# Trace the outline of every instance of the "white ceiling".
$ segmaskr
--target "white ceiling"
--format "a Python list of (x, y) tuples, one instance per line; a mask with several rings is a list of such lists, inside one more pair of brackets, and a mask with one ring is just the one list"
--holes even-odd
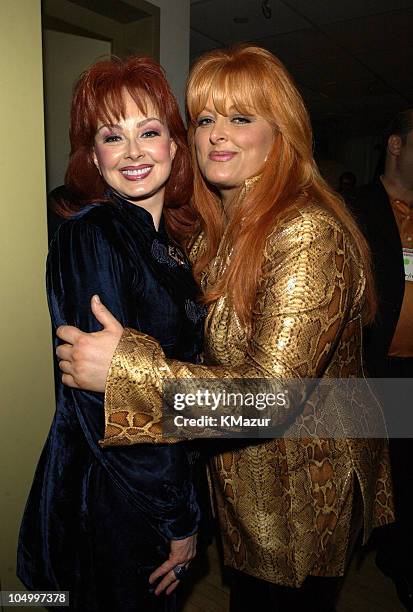
[[(262, 0), (191, 0), (191, 59), (194, 59), (204, 51), (242, 41), (252, 42), (267, 48), (282, 60), (294, 77), (310, 109), (314, 122), (321, 124), (327, 122), (355, 133), (371, 132), (382, 127), (395, 112), (413, 105), (413, 0), (268, 0), (272, 11), (272, 19), (265, 19), (261, 8)], [(234, 18), (245, 19), (247, 23), (235, 23)]]

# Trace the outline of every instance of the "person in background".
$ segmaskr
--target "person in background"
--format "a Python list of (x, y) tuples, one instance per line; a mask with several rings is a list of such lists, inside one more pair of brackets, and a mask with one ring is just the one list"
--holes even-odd
[[(138, 427), (128, 441), (162, 443), (162, 384), (165, 378), (183, 382), (211, 378), (223, 384), (234, 379), (290, 380), (344, 378), (350, 383), (362, 375), (361, 327), (375, 316), (375, 297), (366, 242), (346, 207), (322, 179), (313, 158), (311, 125), (301, 97), (282, 63), (265, 49), (244, 45), (227, 50), (215, 50), (200, 57), (191, 70), (187, 88), (189, 135), (195, 171), (194, 205), (200, 217), (201, 232), (192, 244), (191, 257), (209, 309), (205, 330), (205, 363), (195, 365), (168, 358), (154, 339), (121, 326), (101, 304), (92, 305), (105, 330), (91, 335), (72, 327), (63, 327), (57, 333), (67, 343), (57, 348), (64, 381), (70, 386), (103, 390), (106, 382), (106, 445), (124, 444), (129, 436), (116, 416), (126, 410), (129, 418), (145, 417), (145, 428)], [(211, 462), (211, 473), (223, 543), (225, 564), (232, 569), (231, 612), (257, 609), (332, 612), (354, 542), (363, 526), (365, 541), (373, 527), (393, 520), (386, 439), (348, 436), (346, 428), (336, 437), (330, 427), (349, 422), (345, 397), (338, 403), (328, 394), (322, 400), (310, 395), (305, 403), (293, 392), (288, 409), (273, 407), (273, 423), (282, 428), (285, 437), (231, 447), (217, 454)], [(364, 412), (356, 400), (351, 422)]]
[[(364, 331), (364, 351), (366, 367), (370, 376), (384, 379), (399, 378), (413, 378), (413, 109), (408, 109), (397, 114), (388, 127), (385, 136), (386, 155), (383, 174), (367, 186), (360, 188), (352, 204), (352, 208), (362, 227), (371, 249), (378, 297), (378, 311), (373, 325)], [(395, 499), (396, 522), (382, 530), (378, 537), (377, 565), (395, 582), (401, 602), (409, 609), (413, 611), (413, 563), (411, 556), (413, 541), (413, 525), (411, 519), (413, 503), (413, 427), (410, 422), (407, 438), (390, 438), (390, 451)], [(399, 415), (405, 423), (405, 415), (411, 413), (411, 396), (406, 402), (401, 393), (390, 398), (385, 382), (375, 385), (382, 397), (391, 436), (393, 429), (392, 422), (397, 428)]]
[[(93, 332), (100, 328), (89, 309), (90, 296), (99, 293), (121, 322), (156, 337), (169, 357), (197, 362), (202, 347), (203, 307), (197, 304), (198, 289), (181, 245), (185, 243), (195, 227), (195, 217), (189, 205), (193, 178), (185, 129), (175, 100), (160, 66), (150, 58), (132, 57), (125, 60), (113, 59), (96, 63), (82, 75), (75, 88), (71, 111), (71, 150), (65, 188), (54, 192), (57, 212), (64, 217), (51, 242), (47, 265), (47, 292), (53, 331), (61, 324), (74, 324)], [(99, 442), (104, 433), (104, 395), (65, 387), (58, 376), (56, 383), (57, 397), (56, 412), (37, 469), (21, 525), (18, 554), (18, 576), (30, 590), (69, 590), (70, 609), (82, 612), (176, 612), (176, 588), (195, 553), (199, 511), (192, 477), (197, 454), (192, 445), (139, 445), (103, 450)], [(139, 423), (124, 416), (120, 420), (132, 434)], [(149, 579), (156, 570), (162, 585), (150, 584)]]
[(357, 183), (357, 179), (354, 173), (350, 171), (346, 171), (340, 175), (339, 180), (339, 187), (338, 191), (339, 193), (347, 203), (350, 203), (354, 197), (356, 185)]

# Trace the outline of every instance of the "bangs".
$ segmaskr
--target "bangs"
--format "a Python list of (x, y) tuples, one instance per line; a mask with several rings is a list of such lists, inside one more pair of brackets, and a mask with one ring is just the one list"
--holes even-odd
[(258, 81), (264, 86), (264, 82), (259, 79), (251, 79), (250, 66), (244, 66), (237, 62), (217, 66), (209, 66), (198, 75), (198, 79), (193, 83), (188, 91), (188, 111), (191, 122), (195, 124), (197, 116), (204, 110), (210, 97), (217, 112), (228, 116), (230, 109), (234, 109), (241, 114), (259, 114), (273, 124), (274, 120), (265, 92), (265, 87), (258, 87)]
[[(116, 122), (125, 118), (126, 110), (125, 92), (130, 95), (142, 114), (146, 115), (150, 108), (156, 111), (158, 117), (166, 124), (170, 123), (167, 118), (174, 118), (177, 111), (176, 104), (161, 67), (150, 58), (134, 56), (126, 60), (115, 58), (98, 62), (92, 66), (81, 75), (76, 85), (72, 102), (73, 115), (72, 132), (76, 134), (76, 139), (84, 141), (90, 140), (95, 134), (99, 123), (105, 124)], [(81, 109), (80, 115), (75, 115), (76, 109)]]
[(114, 87), (106, 91), (103, 97), (100, 92), (96, 92), (95, 102), (96, 106), (95, 121), (95, 127), (96, 131), (99, 123), (106, 124), (110, 124), (126, 118), (126, 104), (125, 93), (129, 94), (136, 104), (140, 112), (144, 115), (148, 115), (148, 109), (155, 110), (162, 122), (165, 123), (165, 114), (160, 108), (151, 95), (147, 92), (141, 89), (131, 88), (122, 84), (120, 87)]

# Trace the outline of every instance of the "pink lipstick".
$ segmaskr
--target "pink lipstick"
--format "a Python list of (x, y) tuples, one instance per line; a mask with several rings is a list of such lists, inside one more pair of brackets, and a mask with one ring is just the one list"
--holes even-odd
[(210, 160), (220, 162), (225, 162), (229, 161), (235, 157), (236, 153), (237, 152), (227, 151), (211, 151), (208, 156)]

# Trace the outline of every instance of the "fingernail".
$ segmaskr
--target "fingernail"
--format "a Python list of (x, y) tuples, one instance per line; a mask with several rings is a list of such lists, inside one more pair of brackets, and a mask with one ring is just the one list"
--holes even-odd
[(100, 304), (101, 302), (99, 295), (95, 295), (94, 294), (93, 299), (96, 302), (94, 303)]

